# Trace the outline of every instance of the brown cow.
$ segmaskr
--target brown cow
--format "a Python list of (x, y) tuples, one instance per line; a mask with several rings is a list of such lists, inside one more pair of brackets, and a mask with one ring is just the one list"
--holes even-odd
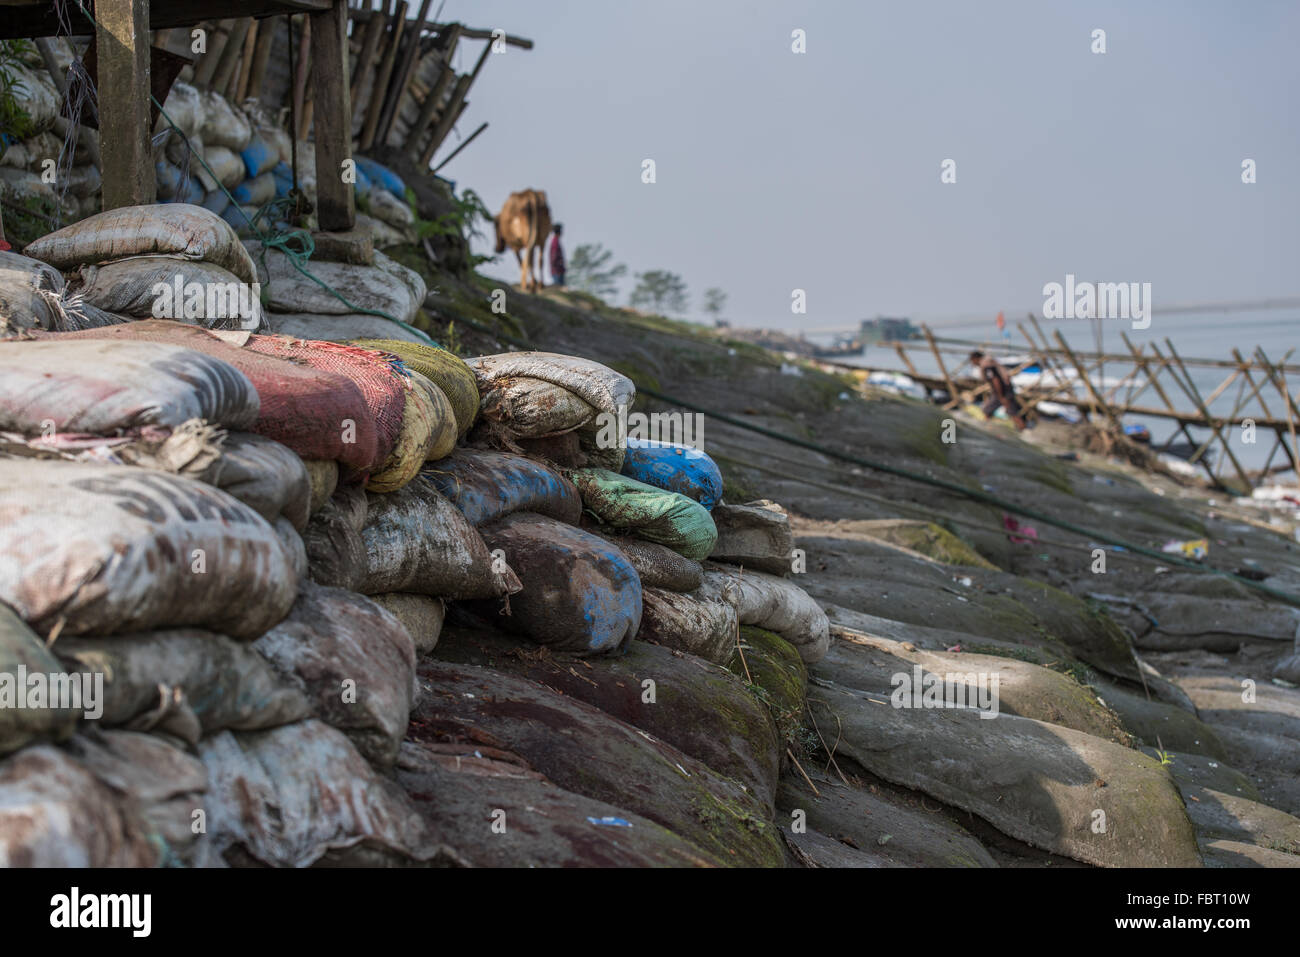
[[(510, 194), (495, 220), (495, 251), (502, 254), (508, 245), (514, 252), (521, 266), (521, 286), (526, 292), (539, 289), (543, 286), (544, 243), (552, 227), (546, 192), (528, 189)], [(537, 272), (534, 280), (532, 266), (533, 250), (537, 250)]]

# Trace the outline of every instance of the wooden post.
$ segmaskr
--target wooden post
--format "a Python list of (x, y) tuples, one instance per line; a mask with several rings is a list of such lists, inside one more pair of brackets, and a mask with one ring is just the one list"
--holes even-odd
[(400, 64), (396, 72), (397, 81), (394, 87), (394, 94), (386, 104), (378, 126), (377, 139), (382, 143), (386, 141), (396, 114), (400, 106), (401, 98), (407, 87), (413, 67), (418, 57), (422, 28), (432, 0), (422, 0), (413, 28), (408, 31), (409, 39)]
[(1117, 433), (1122, 434), (1122, 427), (1109, 407), (1095, 389), (1085, 369), (1066, 342), (1058, 329), (1054, 330), (1054, 336), (1058, 345), (1076, 369), (1092, 401), (1093, 406), (1101, 411), (1109, 423), (1113, 426)]
[(233, 19), (220, 20), (216, 27), (208, 32), (207, 45), (202, 58), (194, 67), (194, 85), (200, 89), (207, 88), (211, 82), (224, 51), (227, 37), (235, 22)]
[(253, 64), (258, 43), (259, 35), (262, 31), (263, 25), (268, 32), (274, 25), (274, 21), (268, 21), (264, 24), (258, 21), (253, 21), (246, 36), (244, 49), (236, 79), (232, 83), (232, 98), (236, 103), (241, 103), (247, 98)]
[(361, 46), (351, 75), (350, 86), (350, 96), (353, 103), (357, 103), (361, 85), (373, 59), (379, 41), (383, 34), (384, 22), (382, 16), (374, 16), (365, 22)]
[(275, 34), (280, 18), (263, 21), (259, 28), (249, 76), (244, 96), (256, 98), (260, 101)]
[[(1296, 459), (1296, 451), (1300, 451), (1297, 445), (1297, 438), (1295, 422), (1295, 416), (1300, 413), (1285, 384), (1285, 359), (1275, 368), (1261, 348), (1257, 346), (1256, 355), (1264, 366), (1265, 372), (1269, 379), (1282, 395), (1286, 403), (1287, 422), (1292, 444), (1293, 465), (1295, 465), (1297, 480), (1300, 481), (1300, 459)], [(1279, 373), (1282, 378), (1278, 379)]]
[(306, 130), (303, 125), (307, 83), (311, 66), (311, 17), (304, 17), (299, 36), (297, 75), (294, 79), (293, 100), (293, 116), (297, 127), (289, 131), (299, 141), (306, 139)]
[(469, 89), (480, 72), (491, 49), (492, 44), (489, 40), (486, 44), (473, 70), (469, 73), (460, 77), (445, 111), (440, 118), (432, 136), (421, 156), (420, 163), (421, 167), (427, 167), (438, 147), (448, 134), (460, 115)]
[(149, 92), (150, 88), (149, 0), (100, 0), (96, 5), (98, 24), (96, 35), (99, 98), (101, 138), (103, 206), (105, 210), (126, 206), (152, 204), (155, 198), (155, 179), (151, 143)]
[(942, 359), (933, 336), (928, 326), (923, 324), (921, 328), (946, 383), (951, 402), (960, 402), (960, 394)]
[(384, 107), (387, 88), (393, 69), (405, 24), (406, 0), (401, 0), (392, 21), (392, 32), (390, 43), (380, 64), (373, 84), (365, 122), (359, 142), (362, 150), (369, 149), (373, 144), (380, 117)]
[(1221, 429), (1215, 422), (1208, 408), (1201, 398), (1200, 394), (1170, 340), (1167, 336), (1165, 342), (1172, 358), (1179, 368), (1182, 378), (1175, 374), (1175, 380), (1197, 407), (1203, 417), (1205, 425), (1210, 428), (1220, 440), (1227, 455), (1242, 481), (1246, 489), (1251, 489), (1253, 485), (1231, 448), (1230, 440), (1224, 438)]
[(462, 25), (458, 23), (451, 26), (445, 48), (441, 54), (443, 68), (424, 102), (416, 120), (411, 129), (408, 142), (409, 154), (413, 158), (418, 155), (420, 141), (438, 109), (443, 95), (455, 77), (455, 70), (450, 66), (462, 29)]
[(331, 10), (310, 14), (315, 99), (322, 105), (316, 112), (316, 137), (317, 211), (320, 230), (328, 231), (349, 231), (355, 226), (355, 203), (353, 185), (342, 181), (343, 164), (351, 158), (351, 114), (348, 83), (347, 34), (347, 8), (345, 0), (334, 0)]
[(225, 96), (244, 47), (246, 37), (252, 22), (252, 18), (243, 18), (235, 21), (212, 77), (212, 89)]
[(477, 128), (448, 155), (432, 172), (436, 174), (443, 168), (474, 140), (481, 133), (490, 125), (485, 121)]

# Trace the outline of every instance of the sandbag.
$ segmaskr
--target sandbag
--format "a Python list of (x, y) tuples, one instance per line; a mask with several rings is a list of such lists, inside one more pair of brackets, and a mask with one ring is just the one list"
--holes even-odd
[(418, 690), (415, 678), (415, 647), (404, 625), (379, 605), (353, 592), (310, 584), (303, 586), (288, 617), (250, 646), (271, 664), (286, 684), (301, 690), (311, 703), (315, 716), (347, 734), (359, 751), (376, 767), (388, 767), (395, 761)]
[(310, 715), (310, 705), (300, 690), (283, 685), (271, 666), (250, 647), (214, 632), (186, 628), (159, 630), (107, 637), (61, 637), (52, 648), (69, 669), (104, 675), (103, 713), (99, 725), (168, 734), (195, 747), (202, 735), (225, 729), (258, 730), (295, 722)]
[(753, 625), (776, 633), (793, 645), (806, 665), (814, 663), (825, 655), (829, 647), (829, 623), (824, 610), (802, 589), (785, 579), (755, 571), (737, 573), (711, 568), (705, 570), (703, 588), (721, 596), (736, 607), (740, 625)]
[(601, 535), (616, 546), (625, 555), (636, 570), (644, 587), (656, 587), (678, 592), (690, 592), (700, 587), (703, 579), (703, 569), (699, 562), (689, 559), (665, 546), (630, 536)]
[(681, 494), (699, 503), (711, 511), (722, 497), (723, 480), (718, 466), (707, 454), (689, 446), (645, 440), (629, 437), (627, 441), (622, 474), (642, 483)]
[(736, 609), (714, 589), (703, 587), (687, 594), (653, 587), (647, 587), (643, 589), (643, 615), (636, 638), (725, 665), (736, 648), (738, 620)]
[(502, 551), (523, 584), (522, 590), (510, 598), (508, 615), (499, 615), (495, 602), (476, 602), (477, 610), (498, 624), (554, 649), (581, 654), (622, 653), (637, 632), (642, 616), (642, 589), (636, 571), (620, 551), (602, 538), (538, 514), (518, 512), (483, 526), (481, 533), (489, 548)]
[(203, 207), (182, 203), (163, 205), (122, 207), (98, 214), (37, 239), (25, 248), (25, 254), (65, 271), (84, 264), (96, 264), (138, 255), (159, 254), (213, 263), (235, 274), (239, 280), (250, 284), (258, 281), (251, 258), (229, 226), (218, 216)]
[(447, 604), (441, 599), (419, 594), (392, 592), (367, 596), (395, 617), (407, 630), (412, 639), (416, 655), (422, 655), (431, 652), (437, 645), (445, 618)]
[(271, 333), (303, 339), (339, 342), (367, 341), (379, 337), (395, 338), (412, 344), (425, 343), (424, 339), (383, 317), (360, 313), (347, 313), (339, 315), (317, 315), (283, 312), (266, 312), (264, 319), (265, 329)]
[(64, 288), (63, 276), (59, 271), (39, 260), (8, 251), (0, 251), (0, 320), (13, 329), (27, 328), (56, 329), (59, 316), (57, 307), (53, 306), (51, 300), (57, 298)]
[(339, 471), (337, 463), (332, 461), (308, 459), (302, 461), (308, 475), (310, 488), (309, 514), (313, 514), (321, 509), (334, 493), (338, 485)]
[[(195, 417), (231, 429), (249, 429), (257, 421), (261, 403), (251, 381), (227, 362), (176, 346), (159, 343), (105, 341), (75, 338), (74, 333), (29, 341), (0, 342), (0, 428), (25, 434), (75, 432), (105, 435), (146, 426), (176, 427)], [(121, 326), (88, 331), (105, 335)]]
[(247, 147), (252, 137), (251, 125), (246, 117), (217, 92), (210, 90), (201, 93), (202, 105), (202, 120), (199, 133), (205, 144), (224, 146), (238, 153)]
[(540, 463), (517, 455), (483, 450), (461, 448), (425, 470), (423, 474), (439, 492), (454, 504), (474, 526), (480, 526), (510, 513), (523, 510), (551, 517), (575, 526), (581, 515), (582, 503), (576, 488), (560, 474)]
[[(426, 377), (442, 391), (450, 402), (456, 418), (458, 436), (464, 436), (472, 425), (479, 409), (479, 394), (474, 374), (464, 360), (447, 350), (426, 344), (381, 337), (379, 338), (357, 338), (353, 344), (366, 348), (394, 354), (410, 369)], [(386, 328), (391, 331), (400, 328), (389, 323)]]
[(254, 134), (245, 148), (240, 152), (246, 178), (254, 178), (268, 172), (276, 166), (280, 160), (278, 145), (272, 145), (267, 138), (262, 130), (258, 130)]
[(382, 354), (336, 343), (294, 340), (281, 336), (266, 336), (254, 335), (247, 338), (245, 348), (254, 352), (310, 366), (320, 371), (339, 374), (353, 381), (360, 390), (366, 404), (366, 417), (374, 425), (375, 455), (367, 467), (374, 468), (386, 460), (396, 447), (401, 431), (409, 380)]
[(131, 257), (100, 265), (82, 265), (71, 289), (99, 308), (122, 315), (176, 320), (209, 328), (257, 330), (263, 322), (259, 288), (241, 283), (230, 271), (211, 263), (191, 261), (174, 257), (150, 255)]
[(357, 589), (364, 593), (408, 592), (452, 599), (485, 598), (517, 593), (522, 588), (507, 559), (497, 562), (477, 531), (454, 505), (440, 495), (423, 475), (400, 490), (386, 495), (368, 494), (368, 513), (361, 534), (367, 557), (366, 575)]
[(242, 206), (249, 206), (260, 207), (274, 199), (276, 194), (276, 179), (269, 171), (257, 176), (240, 182), (230, 191), (233, 199)]
[(456, 445), (456, 421), (449, 402), (438, 387), (418, 373), (408, 371), (405, 381), (406, 391), (401, 430), (393, 450), (387, 459), (373, 471), (366, 485), (368, 492), (390, 492), (402, 487), (415, 477), (425, 462), (444, 458)]
[[(219, 184), (232, 191), (245, 180), (245, 167), (240, 155), (227, 147), (207, 142), (202, 155), (205, 163)], [(207, 172), (200, 164), (196, 172)]]
[[(351, 312), (358, 308), (380, 311), (405, 322), (411, 322), (422, 305), (427, 291), (424, 281), (418, 274), (377, 251), (373, 266), (313, 260), (306, 267), (312, 274), (342, 295), (351, 305), (347, 304), (298, 271), (283, 253), (274, 249), (267, 249), (264, 268), (259, 256), (257, 269), (268, 294), (267, 306), (271, 311), (326, 315), (338, 315)], [(249, 242), (249, 251), (258, 256), (260, 244)]]
[(37, 631), (46, 633), (61, 622), (63, 635), (108, 634), (170, 626), (206, 627), (238, 639), (256, 637), (283, 618), (292, 603), (297, 580), (290, 555), (265, 519), (230, 496), (196, 481), (142, 469), (32, 460), (0, 460), (0, 578), (0, 597)]
[(282, 443), (304, 459), (335, 460), (352, 473), (369, 469), (376, 460), (378, 441), (372, 416), (360, 388), (349, 377), (266, 355), (254, 349), (240, 348), (251, 338), (248, 332), (215, 333), (167, 320), (148, 320), (58, 336), (61, 343), (84, 338), (151, 341), (177, 344), (225, 361), (247, 376), (261, 398), (260, 409), (254, 425), (239, 427)]
[(377, 774), (342, 733), (315, 719), (266, 731), (237, 733), (224, 731), (203, 740), (198, 753), (208, 771), (209, 787), (205, 802), (208, 829), (195, 856), (196, 866), (248, 865), (304, 867), (320, 862), (353, 865), (404, 864), (428, 860), (435, 854), (421, 820), (397, 786)]
[(309, 519), (312, 489), (307, 469), (302, 460), (288, 448), (277, 442), (252, 433), (230, 433), (223, 442), (219, 459), (204, 480), (244, 503), (270, 522), (283, 515), (295, 529), (304, 530)]
[(529, 377), (501, 378), (482, 394), (481, 405), (483, 418), (508, 430), (510, 437), (542, 438), (570, 432), (592, 423), (598, 411), (583, 399), (563, 387)]
[(779, 575), (791, 572), (794, 540), (787, 511), (778, 503), (764, 499), (740, 505), (720, 503), (711, 511), (717, 531), (717, 540), (709, 557), (715, 560)]
[(309, 577), (318, 584), (359, 591), (367, 575), (368, 563), (366, 547), (361, 534), (366, 521), (368, 506), (366, 494), (359, 485), (339, 487), (318, 511), (314, 512), (302, 535), (308, 558)]
[(405, 231), (397, 229), (374, 217), (369, 216), (362, 212), (358, 212), (356, 216), (356, 227), (358, 231), (370, 235), (375, 249), (380, 250), (399, 245), (412, 241), (409, 230)]
[(378, 185), (395, 197), (404, 199), (406, 192), (406, 186), (403, 180), (396, 173), (386, 166), (374, 160), (360, 156), (355, 158), (357, 168), (366, 175), (371, 182)]
[(632, 534), (669, 547), (688, 558), (699, 560), (709, 556), (716, 540), (716, 530), (707, 508), (683, 495), (654, 487), (604, 469), (572, 469), (568, 476), (581, 493), (584, 506), (610, 528), (630, 530)]
[(150, 839), (145, 825), (114, 792), (70, 755), (52, 745), (35, 745), (0, 761), (0, 868), (105, 867), (153, 867), (159, 862), (160, 851)]
[(399, 229), (409, 226), (414, 222), (414, 214), (405, 201), (394, 196), (384, 189), (370, 191), (366, 204), (370, 214), (389, 225)]
[(102, 784), (111, 790), (142, 826), (149, 842), (160, 849), (160, 863), (164, 866), (183, 866), (189, 864), (198, 836), (195, 832), (195, 811), (203, 807), (203, 796), (207, 789), (207, 771), (199, 760), (157, 736), (125, 730), (103, 730), (89, 727), (70, 741), (65, 749)]
[(15, 100), (20, 105), (33, 132), (41, 132), (51, 127), (59, 114), (61, 99), (57, 90), (44, 71), (30, 68), (18, 60), (6, 58), (7, 85)]
[[(38, 740), (62, 740), (72, 733), (78, 720), (95, 702), (86, 703), (82, 708), (48, 706), (59, 703), (48, 691), (52, 686), (64, 687), (68, 682), (60, 678), (65, 669), (41, 640), (7, 607), (0, 605), (0, 757)], [(39, 686), (41, 698), (30, 696)]]
[(207, 192), (203, 198), (198, 204), (218, 215), (223, 215), (230, 205), (230, 197), (226, 191), (220, 189), (216, 189)]
[(514, 352), (467, 360), (479, 380), (480, 393), (487, 393), (498, 380), (522, 377), (542, 380), (561, 387), (578, 396), (597, 410), (597, 420), (583, 430), (583, 447), (594, 464), (617, 471), (621, 468), (626, 440), (626, 418), (618, 414), (620, 407), (630, 408), (635, 398), (635, 387), (630, 379), (599, 363), (583, 358), (544, 352)]
[[(164, 102), (163, 107), (171, 121), (186, 137), (192, 137), (198, 133), (201, 127), (203, 118), (203, 106), (200, 92), (192, 85), (177, 80), (172, 85)], [(170, 128), (170, 123), (159, 114), (157, 133)]]

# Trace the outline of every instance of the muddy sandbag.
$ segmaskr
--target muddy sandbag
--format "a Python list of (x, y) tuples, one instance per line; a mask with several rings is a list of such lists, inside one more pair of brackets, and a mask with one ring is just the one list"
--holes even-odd
[(679, 592), (690, 592), (700, 587), (703, 580), (703, 569), (699, 562), (687, 558), (665, 546), (629, 536), (613, 536), (601, 535), (618, 547), (628, 559), (636, 570), (643, 586), (659, 588)]
[[(642, 616), (641, 584), (634, 568), (616, 547), (597, 536), (549, 518), (519, 511), (479, 529), (489, 548), (502, 551), (524, 587), (509, 599), (509, 613), (496, 619), (500, 625), (550, 647), (579, 654), (621, 653), (637, 632)], [(483, 602), (476, 609), (482, 614), (496, 614), (499, 603)]]
[(557, 472), (540, 463), (522, 456), (485, 450), (462, 448), (424, 470), (423, 474), (434, 487), (457, 507), (473, 525), (479, 526), (516, 511), (526, 511), (547, 516), (575, 526), (581, 517), (582, 501), (575, 486)]
[(183, 203), (122, 207), (98, 214), (37, 239), (25, 248), (25, 254), (65, 271), (87, 264), (95, 264), (141, 255), (165, 255), (213, 263), (233, 273), (242, 282), (251, 284), (258, 281), (252, 259), (229, 225), (217, 215), (199, 206)]
[(178, 347), (162, 344), (74, 339), (62, 335), (45, 340), (0, 342), (0, 429), (26, 434), (79, 433), (109, 435), (146, 426), (176, 427), (193, 418), (231, 429), (249, 429), (256, 422), (260, 407), (258, 394), (247, 377), (226, 362)]
[(199, 134), (207, 146), (220, 145), (238, 153), (247, 147), (252, 137), (251, 124), (241, 111), (234, 107), (220, 94), (211, 90), (201, 92), (202, 109), (201, 113), (202, 119)]
[(326, 460), (307, 459), (302, 461), (308, 476), (310, 489), (309, 504), (309, 515), (318, 512), (335, 492), (339, 481), (339, 471), (337, 462)]
[(147, 827), (112, 790), (70, 755), (52, 745), (35, 745), (0, 761), (0, 868), (49, 868), (154, 867), (160, 862), (159, 849), (150, 841)]
[(564, 388), (542, 380), (527, 377), (499, 378), (481, 396), (483, 418), (505, 429), (510, 438), (545, 438), (573, 431), (593, 422), (597, 414), (597, 409), (577, 395)]
[(796, 648), (805, 663), (811, 664), (821, 659), (829, 649), (829, 620), (820, 605), (798, 586), (782, 578), (752, 571), (732, 572), (710, 567), (704, 571), (704, 587), (735, 605), (740, 624), (757, 626), (778, 634)]
[(654, 487), (605, 469), (587, 468), (571, 470), (568, 477), (580, 491), (584, 507), (590, 511), (605, 525), (666, 546), (691, 559), (699, 560), (708, 556), (716, 540), (716, 530), (707, 508), (681, 494)]
[(171, 256), (133, 256), (101, 265), (82, 266), (71, 290), (99, 308), (114, 313), (141, 318), (169, 319), (210, 328), (256, 330), (261, 326), (263, 316), (258, 288), (240, 282), (234, 274), (213, 263), (192, 261)]
[(481, 536), (458, 509), (436, 491), (423, 475), (398, 491), (382, 495), (368, 494), (368, 511), (361, 534), (366, 556), (366, 573), (356, 589), (364, 593), (407, 592), (451, 599), (486, 598), (518, 593), (522, 585), (506, 558), (494, 558)]
[[(258, 270), (267, 292), (267, 308), (272, 311), (326, 315), (338, 315), (352, 312), (358, 308), (380, 311), (409, 324), (422, 306), (427, 290), (424, 281), (418, 274), (376, 251), (373, 266), (314, 260), (305, 266), (313, 275), (339, 292), (351, 305), (345, 303), (296, 269), (286, 256), (278, 250), (267, 248), (264, 268), (259, 257)], [(259, 243), (249, 243), (249, 250), (258, 255)]]
[(621, 474), (648, 485), (682, 494), (711, 510), (722, 498), (723, 481), (720, 470), (711, 457), (700, 450), (687, 446), (628, 437)]
[[(82, 701), (82, 708), (50, 707), (63, 688), (75, 680), (81, 690), (87, 687), (77, 676), (65, 676), (65, 669), (39, 638), (7, 607), (0, 605), (0, 756), (40, 740), (61, 740), (72, 733), (78, 720), (101, 702)], [(94, 697), (93, 684), (89, 689)]]
[(288, 686), (299, 689), (311, 702), (315, 716), (347, 734), (359, 751), (376, 767), (388, 767), (395, 760), (418, 689), (415, 683), (415, 648), (405, 626), (384, 609), (363, 596), (348, 591), (305, 583), (288, 617), (250, 646), (269, 662)]
[(264, 659), (249, 647), (222, 635), (198, 629), (170, 629), (101, 638), (60, 637), (53, 648), (69, 669), (104, 675), (103, 726), (166, 733), (195, 746), (202, 735), (221, 730), (258, 730), (294, 722), (310, 715), (310, 706), (300, 690), (285, 686)]
[(366, 493), (359, 485), (339, 487), (318, 511), (313, 513), (302, 535), (308, 559), (309, 577), (318, 584), (359, 591), (367, 575), (368, 563), (366, 547), (361, 534), (366, 521), (368, 507)]
[(6, 91), (11, 93), (30, 129), (34, 134), (48, 129), (53, 125), (60, 112), (61, 98), (57, 89), (44, 70), (33, 69), (15, 58), (6, 57)]
[(393, 354), (400, 358), (407, 368), (426, 377), (442, 391), (451, 404), (458, 426), (458, 436), (464, 436), (472, 425), (479, 409), (479, 394), (474, 374), (464, 360), (447, 350), (420, 342), (410, 342), (391, 338), (392, 331), (401, 328), (389, 323), (384, 337), (372, 338), (358, 338), (354, 344), (366, 348)]
[(243, 181), (233, 188), (231, 194), (234, 201), (242, 206), (260, 207), (274, 199), (276, 192), (276, 185), (275, 178), (269, 171), (255, 177)]
[(166, 320), (145, 320), (118, 326), (60, 335), (60, 343), (84, 338), (152, 341), (184, 346), (232, 365), (250, 380), (261, 400), (256, 422), (242, 428), (281, 442), (304, 459), (336, 460), (352, 474), (369, 469), (375, 462), (379, 442), (370, 408), (360, 387), (346, 375), (293, 361), (294, 355), (277, 356), (242, 347), (255, 337), (246, 332), (217, 333)]
[(45, 633), (61, 622), (63, 635), (106, 634), (163, 627), (203, 627), (240, 639), (257, 637), (284, 617), (292, 603), (297, 582), (292, 557), (267, 521), (231, 496), (197, 481), (141, 469), (32, 460), (0, 460), (0, 576), (0, 598), (37, 630)]
[[(163, 106), (172, 123), (187, 137), (192, 137), (198, 133), (202, 125), (204, 108), (200, 91), (190, 84), (177, 80), (172, 85)], [(171, 128), (171, 124), (159, 114), (156, 132)]]
[(389, 612), (404, 626), (411, 637), (417, 655), (425, 654), (433, 650), (437, 645), (445, 618), (446, 606), (442, 599), (419, 594), (392, 592), (367, 596), (374, 602)]
[(52, 301), (58, 298), (64, 287), (63, 276), (58, 270), (38, 260), (9, 251), (0, 251), (0, 319), (12, 331), (23, 328), (58, 329), (59, 311)]
[(643, 612), (640, 626), (636, 636), (640, 640), (685, 652), (715, 663), (724, 664), (730, 659), (737, 642), (737, 615), (735, 607), (709, 588), (702, 588), (690, 593), (681, 593), (653, 587), (644, 587), (642, 592)]
[(778, 504), (768, 500), (761, 500), (742, 505), (720, 503), (711, 511), (717, 532), (717, 540), (709, 558), (778, 575), (790, 572), (794, 542), (787, 512)]
[(395, 228), (399, 229), (413, 225), (415, 215), (408, 204), (385, 190), (372, 190), (368, 195), (366, 203), (368, 213), (383, 222)]
[(194, 860), (198, 866), (259, 866), (306, 867), (315, 864), (405, 865), (429, 860), (436, 854), (422, 822), (398, 786), (378, 775), (342, 733), (315, 719), (267, 731), (219, 733), (202, 741), (198, 754), (209, 772), (209, 787), (205, 802), (208, 828)]
[(189, 864), (198, 836), (195, 832), (196, 811), (203, 810), (203, 796), (207, 789), (207, 771), (201, 761), (157, 736), (130, 731), (88, 728), (70, 740), (65, 747), (86, 770), (117, 795), (118, 799), (143, 826), (149, 841), (159, 848), (161, 866), (183, 866)]
[(424, 339), (383, 317), (360, 313), (347, 313), (339, 315), (321, 315), (285, 312), (267, 312), (264, 318), (265, 328), (272, 333), (304, 339), (338, 342), (350, 342), (378, 337), (394, 338), (414, 344), (425, 343)]
[(408, 369), (403, 381), (407, 389), (401, 428), (395, 447), (387, 459), (372, 472), (366, 486), (370, 492), (390, 492), (402, 487), (414, 478), (426, 462), (442, 459), (454, 449), (457, 438), (457, 424), (451, 405), (439, 388), (417, 372)]
[(498, 380), (522, 377), (541, 380), (563, 388), (577, 396), (597, 410), (597, 419), (583, 430), (583, 447), (593, 464), (617, 471), (622, 467), (627, 434), (626, 417), (619, 414), (620, 406), (629, 410), (635, 398), (635, 387), (630, 379), (599, 363), (579, 357), (543, 352), (514, 352), (466, 360), (479, 379), (480, 394), (490, 391)]
[(429, 696), (414, 711), (412, 738), (461, 742), (464, 751), (470, 753), (486, 739), (503, 751), (513, 752), (560, 787), (650, 819), (733, 866), (780, 866), (783, 858), (780, 835), (772, 821), (770, 806), (735, 780), (718, 773), (694, 757), (583, 702), (525, 679), (486, 668), (444, 663), (426, 657), (417, 669), (422, 683), (443, 693)]
[(270, 522), (283, 515), (298, 531), (305, 528), (309, 518), (312, 489), (307, 470), (302, 460), (284, 445), (253, 433), (234, 432), (227, 435), (221, 446), (221, 455), (205, 481), (241, 501)]

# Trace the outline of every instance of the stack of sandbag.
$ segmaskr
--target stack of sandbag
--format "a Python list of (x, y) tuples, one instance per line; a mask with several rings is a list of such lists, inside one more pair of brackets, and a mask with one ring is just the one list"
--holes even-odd
[(126, 322), (127, 318), (101, 309), (87, 302), (79, 295), (69, 293), (63, 275), (56, 269), (36, 259), (8, 251), (0, 251), (0, 335), (11, 335), (25, 329), (68, 331)]
[(254, 330), (262, 324), (260, 290), (251, 258), (229, 226), (219, 217), (202, 207), (179, 203), (158, 206), (124, 207), (99, 214), (37, 239), (26, 248), (26, 254), (73, 276), (69, 290), (100, 310), (136, 318), (163, 318), (211, 328)]
[[(636, 397), (633, 381), (606, 366), (587, 359), (544, 352), (516, 352), (467, 360), (479, 381), (484, 438), (512, 451), (536, 451), (564, 465), (589, 465), (618, 471), (623, 465), (627, 431), (626, 413)], [(566, 446), (557, 440), (565, 437), (577, 441)]]
[(367, 338), (419, 341), (418, 337), (382, 316), (358, 313), (353, 309), (375, 310), (410, 325), (422, 306), (427, 289), (420, 275), (376, 251), (373, 266), (312, 260), (306, 266), (314, 276), (337, 292), (341, 299), (298, 270), (291, 260), (278, 249), (264, 249), (259, 243), (249, 242), (248, 249), (258, 261), (259, 274), (266, 291), (267, 323), (270, 332), (308, 339), (338, 341)]

